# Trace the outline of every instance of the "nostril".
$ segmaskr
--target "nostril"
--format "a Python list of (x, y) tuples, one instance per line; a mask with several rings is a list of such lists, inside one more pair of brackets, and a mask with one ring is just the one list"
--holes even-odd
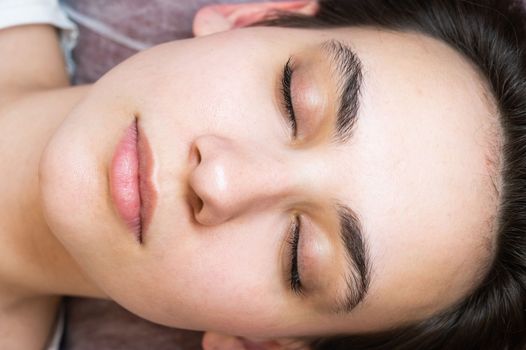
[(197, 164), (198, 166), (201, 162), (202, 158), (200, 150), (195, 144), (194, 146), (194, 152), (193, 150), (194, 156)]
[(201, 162), (202, 158), (201, 153), (199, 149), (196, 145), (197, 144), (193, 144), (190, 148), (189, 157), (190, 163), (192, 167), (193, 168), (197, 167)]
[(201, 198), (192, 190), (190, 190), (188, 194), (188, 200), (195, 216), (196, 216), (202, 211), (204, 204)]
[(196, 211), (197, 213), (201, 212), (202, 209), (204, 204), (200, 197), (196, 196)]
[(194, 152), (196, 152), (197, 164), (200, 164), (202, 159), (201, 152), (200, 152), (198, 147), (195, 147), (196, 151)]

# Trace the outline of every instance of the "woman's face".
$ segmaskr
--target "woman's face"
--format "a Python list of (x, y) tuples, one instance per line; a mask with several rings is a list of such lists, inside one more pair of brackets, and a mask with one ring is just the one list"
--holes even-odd
[[(495, 135), (494, 107), (478, 74), (460, 55), (440, 42), (415, 34), (403, 34), (370, 29), (307, 30), (274, 28), (251, 28), (158, 46), (132, 57), (102, 78), (60, 127), (47, 148), (41, 164), (42, 191), (46, 215), (52, 230), (97, 286), (121, 305), (148, 320), (176, 327), (209, 330), (254, 337), (324, 335), (375, 330), (428, 316), (461, 299), (475, 286), (490, 255), (488, 241), (495, 201), (491, 188), (491, 135)], [(157, 195), (141, 244), (120, 215), (113, 196), (121, 188), (112, 169), (118, 144), (137, 116), (140, 140), (148, 140), (152, 156), (150, 181)], [(282, 94), (283, 83), (289, 80), (296, 125), (292, 125)], [(368, 285), (362, 300), (350, 310), (360, 285)], [(290, 76), (282, 77), (290, 57)], [(148, 174), (142, 162), (142, 184)], [(143, 195), (143, 209), (149, 205)], [(349, 128), (337, 126), (347, 121)]]

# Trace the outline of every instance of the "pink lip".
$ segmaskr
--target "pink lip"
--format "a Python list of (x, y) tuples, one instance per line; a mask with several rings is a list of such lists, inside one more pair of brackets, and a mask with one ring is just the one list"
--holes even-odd
[(146, 231), (151, 221), (155, 207), (157, 195), (151, 180), (153, 167), (151, 148), (145, 134), (136, 119), (126, 130), (125, 133), (117, 145), (112, 161), (110, 171), (110, 193), (118, 213), (139, 242), (142, 243)]

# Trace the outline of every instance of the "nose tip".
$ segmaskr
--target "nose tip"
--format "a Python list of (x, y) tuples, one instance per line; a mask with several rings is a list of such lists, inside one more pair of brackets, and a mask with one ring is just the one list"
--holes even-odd
[(192, 205), (194, 209), (195, 219), (200, 223), (207, 226), (216, 225), (228, 220), (231, 216), (231, 208), (227, 202), (227, 188), (222, 180), (222, 169), (219, 168), (208, 170), (202, 168), (193, 173), (190, 179), (190, 185), (193, 190), (194, 196)]
[(195, 196), (193, 201), (194, 215), (196, 221), (204, 225), (217, 225), (250, 211), (274, 206), (290, 197), (294, 192), (294, 184), (297, 180), (291, 180), (291, 172), (287, 162), (270, 148), (248, 142), (244, 143), (213, 135), (205, 135), (195, 139), (192, 147), (194, 154), (195, 164), (189, 175), (189, 185)]
[(204, 225), (216, 225), (228, 220), (231, 216), (231, 207), (228, 198), (232, 185), (227, 172), (229, 154), (231, 147), (228, 141), (216, 136), (207, 135), (197, 138), (192, 145), (192, 158), (195, 166), (190, 175), (189, 182), (192, 192), (190, 199), (194, 212), (195, 219), (200, 223)]

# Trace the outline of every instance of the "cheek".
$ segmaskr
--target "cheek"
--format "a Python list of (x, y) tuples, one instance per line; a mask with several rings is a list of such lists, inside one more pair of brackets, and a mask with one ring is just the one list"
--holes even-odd
[(144, 95), (144, 104), (139, 104), (138, 108), (146, 119), (152, 118), (155, 125), (159, 130), (159, 138), (167, 143), (172, 141), (174, 136), (187, 135), (190, 140), (198, 136), (209, 134), (214, 134), (235, 140), (248, 139), (253, 142), (260, 140), (274, 140), (283, 133), (280, 128), (280, 121), (272, 95), (272, 87), (260, 79), (247, 72), (240, 71), (235, 78), (223, 77), (233, 72), (214, 71), (207, 74), (207, 83), (194, 76), (186, 78), (184, 85), (179, 81), (165, 81), (161, 89), (152, 94)]
[[(279, 253), (281, 248), (283, 234), (278, 230), (280, 223), (271, 214), (249, 219), (245, 222), (226, 224), (216, 228), (206, 228), (194, 231), (191, 227), (186, 230), (182, 227), (172, 232), (162, 232), (163, 240), (159, 244), (151, 247), (151, 256), (137, 272), (141, 274), (136, 281), (141, 283), (148, 294), (135, 298), (134, 304), (149, 300), (148, 305), (134, 305), (143, 317), (175, 327), (188, 327), (196, 329), (210, 329), (240, 332), (251, 332), (271, 329), (286, 308)], [(255, 322), (246, 323), (247, 318)]]
[[(262, 40), (247, 45), (241, 45), (234, 39), (226, 40), (222, 38), (212, 40), (192, 40), (162, 45), (141, 53), (125, 63), (113, 73), (112, 83), (118, 84), (119, 95), (132, 96), (130, 100), (145, 118), (155, 118), (156, 125), (161, 125), (168, 139), (173, 138), (173, 134), (188, 133), (199, 135), (210, 133), (220, 133), (226, 137), (246, 137), (252, 139), (256, 137), (263, 139), (275, 138), (283, 134), (282, 126), (279, 117), (280, 110), (276, 100), (278, 91), (277, 83), (282, 67), (280, 52), (272, 53)], [(221, 45), (221, 50), (213, 49)]]

